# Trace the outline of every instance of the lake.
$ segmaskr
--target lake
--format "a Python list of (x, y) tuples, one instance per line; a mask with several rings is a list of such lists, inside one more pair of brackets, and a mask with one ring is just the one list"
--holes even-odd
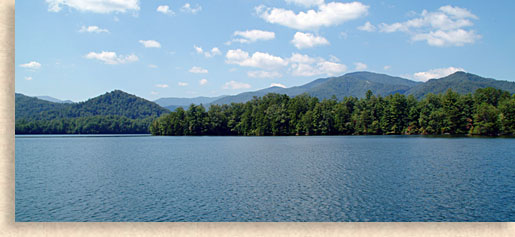
[(17, 222), (109, 221), (166, 222), (275, 221), (313, 221), (317, 222), (376, 221), (515, 221), (515, 138), (468, 138), (408, 136), (244, 137), (163, 137), (141, 136), (15, 136), (15, 217)]

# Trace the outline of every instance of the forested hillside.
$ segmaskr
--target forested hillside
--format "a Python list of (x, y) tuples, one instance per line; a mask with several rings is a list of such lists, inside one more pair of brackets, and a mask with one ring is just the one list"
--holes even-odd
[(112, 133), (116, 134), (125, 133), (149, 133), (148, 127), (151, 121), (161, 115), (170, 111), (161, 107), (154, 103), (118, 90), (116, 90), (83, 102), (71, 104), (54, 103), (35, 98), (17, 94), (15, 98), (16, 134), (89, 134)]
[(436, 94), (445, 93), (449, 88), (461, 94), (472, 93), (478, 89), (483, 88), (490, 87), (507, 91), (511, 93), (515, 93), (515, 82), (502, 81), (493, 79), (485, 78), (470, 73), (462, 72), (457, 72), (448, 76), (438, 79), (432, 79), (424, 83), (422, 83), (408, 90), (405, 94), (409, 95), (413, 95), (417, 98), (421, 98), (430, 93)]
[(398, 93), (384, 97), (375, 95), (369, 90), (364, 98), (346, 97), (342, 100), (332, 99), (320, 100), (305, 94), (292, 98), (286, 95), (274, 94), (269, 94), (261, 98), (255, 98), (245, 103), (234, 103), (230, 105), (211, 105), (208, 112), (202, 105), (192, 105), (186, 110), (179, 108), (175, 111), (161, 117), (152, 123), (150, 130), (154, 135), (253, 135), (257, 136), (268, 135), (341, 135), (364, 134), (444, 134), (511, 135), (515, 134), (515, 96), (508, 92), (492, 88), (479, 89), (473, 94), (462, 95), (451, 90), (439, 95), (429, 94), (424, 99), (418, 100), (413, 96), (406, 96)]

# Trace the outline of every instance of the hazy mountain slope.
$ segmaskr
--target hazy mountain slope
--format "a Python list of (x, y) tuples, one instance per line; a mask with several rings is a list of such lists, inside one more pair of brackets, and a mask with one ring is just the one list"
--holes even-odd
[(474, 93), (478, 88), (492, 87), (497, 89), (501, 89), (507, 91), (511, 93), (515, 93), (515, 82), (511, 82), (492, 79), (488, 78), (484, 78), (473, 74), (464, 72), (457, 72), (448, 76), (438, 79), (432, 79), (422, 84), (417, 85), (406, 92), (405, 94), (409, 95), (413, 95), (417, 98), (421, 98), (430, 93), (437, 94), (441, 93), (445, 93), (449, 88), (459, 93), (463, 94), (470, 93)]
[(50, 101), (48, 102), (61, 103), (74, 103), (73, 101), (69, 100), (61, 100), (53, 97), (47, 96), (36, 96), (36, 98), (43, 100)]
[(360, 97), (364, 97), (367, 91), (370, 90), (376, 95), (386, 96), (392, 94), (398, 93), (402, 94), (411, 88), (421, 83), (398, 77), (394, 77), (387, 75), (368, 72), (356, 72), (354, 73), (349, 73), (339, 77), (332, 78), (317, 86), (306, 91), (312, 96), (318, 97), (320, 99), (326, 99), (330, 98), (334, 95), (337, 99), (342, 99), (347, 96)]
[(354, 73), (349, 73), (339, 77), (323, 78), (315, 80), (301, 86), (286, 88), (273, 87), (253, 92), (247, 92), (232, 96), (228, 96), (213, 102), (213, 104), (226, 104), (244, 102), (251, 100), (255, 96), (262, 96), (268, 93), (274, 93), (285, 94), (292, 97), (305, 93), (317, 97), (321, 99), (330, 98), (334, 95), (339, 99), (348, 96), (363, 97), (369, 89), (375, 94), (379, 94), (384, 96), (396, 93), (403, 93), (413, 87), (421, 83), (402, 78), (368, 72), (356, 72)]
[(188, 106), (192, 104), (197, 104), (195, 105), (204, 104), (208, 104), (218, 99), (225, 97), (226, 96), (219, 96), (217, 97), (205, 97), (185, 98), (177, 98), (173, 97), (165, 98), (160, 98), (154, 101), (157, 104), (165, 108), (171, 106), (175, 107), (175, 108), (179, 106)]

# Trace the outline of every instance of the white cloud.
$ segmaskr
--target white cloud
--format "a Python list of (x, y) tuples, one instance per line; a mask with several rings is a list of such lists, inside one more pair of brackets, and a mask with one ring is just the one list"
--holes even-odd
[(263, 41), (267, 40), (271, 40), (275, 38), (275, 33), (273, 32), (258, 30), (249, 30), (245, 31), (235, 31), (233, 35), (237, 37), (232, 40), (233, 42), (246, 43), (250, 43), (255, 42), (259, 40), (263, 40)]
[(199, 85), (201, 85), (202, 86), (207, 84), (208, 82), (208, 80), (206, 79), (202, 79), (200, 80), (199, 81)]
[(391, 66), (390, 65), (386, 65), (382, 68), (385, 70), (387, 70), (391, 69)]
[(82, 26), (80, 30), (78, 31), (81, 33), (86, 33), (84, 32), (91, 33), (108, 33), (110, 32), (106, 29), (103, 29), (97, 26)]
[(257, 15), (269, 23), (281, 25), (295, 29), (302, 30), (315, 30), (323, 26), (326, 27), (338, 25), (344, 22), (356, 19), (363, 16), (367, 15), (369, 6), (363, 4), (359, 2), (344, 3), (338, 2), (332, 2), (325, 4), (325, 3), (318, 6), (318, 10), (311, 9), (305, 12), (296, 13), (291, 10), (289, 10), (278, 8), (268, 8), (262, 5), (255, 8)]
[(470, 20), (476, 20), (479, 18), (466, 9), (452, 6), (443, 6), (433, 13), (426, 10), (423, 10), (419, 17), (403, 22), (398, 22), (390, 24), (383, 23), (379, 25), (379, 31), (388, 33), (397, 32), (404, 32), (410, 35), (412, 41), (425, 41), (432, 46), (461, 46), (474, 43), (476, 40), (481, 38), (481, 35), (477, 34), (474, 30), (468, 30), (464, 28), (473, 26), (473, 22)]
[(291, 42), (295, 47), (299, 49), (310, 48), (320, 45), (328, 45), (329, 41), (323, 37), (319, 36), (316, 36), (310, 33), (308, 33), (296, 32), (292, 41)]
[(367, 69), (368, 67), (367, 65), (361, 62), (356, 62), (358, 63), (354, 63), (355, 67), (355, 70), (358, 71), (362, 71)]
[(244, 83), (235, 81), (231, 80), (233, 81), (226, 82), (224, 86), (223, 85), (223, 89), (231, 89), (235, 90), (240, 89), (247, 89), (251, 88), (251, 85), (249, 84)]
[(185, 87), (183, 86), (188, 86), (188, 83), (184, 82), (178, 82), (178, 86)]
[(202, 8), (200, 5), (197, 4), (195, 7), (192, 7), (190, 3), (186, 3), (186, 5), (185, 3), (181, 9), (181, 11), (189, 13), (195, 14), (203, 9)]
[(376, 27), (369, 22), (368, 21), (363, 25), (358, 27), (357, 29), (363, 31), (372, 32), (376, 31)]
[(57, 12), (61, 11), (63, 6), (65, 6), (81, 11), (85, 12), (87, 11), (97, 13), (106, 13), (117, 12), (124, 13), (128, 11), (139, 11), (139, 0), (45, 0), (48, 4), (48, 10), (52, 12)]
[(250, 71), (248, 72), (247, 73), (248, 77), (257, 78), (278, 78), (282, 76), (282, 74), (278, 72), (260, 71)]
[(127, 56), (120, 55), (118, 56), (115, 52), (111, 52), (103, 51), (99, 53), (93, 52), (88, 53), (85, 57), (89, 59), (96, 59), (102, 61), (107, 64), (113, 64), (111, 65), (128, 63), (138, 61), (139, 59), (136, 55), (132, 54), (131, 54)]
[(24, 79), (28, 81), (31, 81), (33, 78), (29, 76), (30, 77), (25, 77)]
[(201, 47), (194, 45), (194, 48), (197, 53), (202, 54), (203, 53), (203, 49)]
[(189, 71), (189, 72), (199, 74), (203, 74), (208, 73), (208, 70), (197, 66), (192, 67)]
[(249, 67), (253, 67), (267, 69), (276, 69), (282, 67), (287, 66), (288, 62), (284, 59), (280, 57), (268, 54), (269, 53), (256, 52), (251, 56), (246, 52), (240, 49), (235, 50), (229, 50), (226, 54), (226, 63), (231, 64), (236, 64), (242, 66)]
[(158, 66), (153, 64), (149, 64), (148, 67), (151, 68), (158, 68)]
[(469, 43), (474, 43), (476, 40), (482, 38), (473, 31), (468, 31), (461, 29), (451, 31), (444, 31), (440, 30), (436, 31), (437, 32), (432, 31), (428, 33), (415, 34), (412, 38), (413, 41), (426, 41), (429, 45), (434, 46), (462, 46)]
[(221, 55), (222, 53), (219, 48), (215, 47), (213, 48), (209, 51), (204, 51), (201, 47), (194, 45), (194, 47), (195, 51), (199, 54), (203, 54), (206, 58), (210, 58), (215, 56), (217, 55)]
[(23, 64), (18, 65), (23, 68), (26, 68), (34, 70), (38, 69), (42, 66), (41, 65), (40, 63), (35, 61), (31, 61), (31, 62)]
[(166, 84), (156, 84), (155, 86), (159, 88), (168, 88), (168, 85)]
[(149, 92), (153, 95), (158, 95), (159, 93), (155, 91), (154, 91)]
[(429, 70), (425, 72), (418, 72), (413, 74), (413, 79), (415, 79), (419, 81), (424, 81), (424, 82), (430, 79), (435, 79), (444, 77), (449, 75), (458, 71), (466, 71), (462, 68), (450, 67), (446, 68), (441, 68)]
[(172, 11), (168, 5), (161, 5), (157, 7), (156, 11), (159, 12), (164, 13), (162, 14), (173, 15), (176, 13), (173, 11)]
[(154, 40), (139, 40), (139, 44), (140, 43), (146, 48), (161, 48), (161, 44), (158, 42)]
[(307, 7), (318, 6), (324, 4), (324, 0), (285, 0), (287, 3), (292, 4), (298, 5), (300, 6)]
[(272, 83), (271, 82), (270, 87), (277, 87), (286, 88), (286, 86), (282, 84), (278, 83)]
[(289, 60), (291, 62), (290, 71), (294, 76), (306, 76), (325, 75), (332, 76), (340, 74), (347, 70), (347, 66), (338, 62), (339, 60), (328, 61), (322, 58), (313, 58), (306, 55), (296, 54), (292, 54)]

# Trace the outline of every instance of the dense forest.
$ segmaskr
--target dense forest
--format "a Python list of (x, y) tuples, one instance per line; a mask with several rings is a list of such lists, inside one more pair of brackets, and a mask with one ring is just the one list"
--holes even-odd
[(161, 115), (171, 111), (165, 109), (154, 103), (124, 92), (119, 90), (116, 90), (80, 103), (67, 104), (55, 103), (42, 100), (34, 97), (30, 97), (20, 94), (15, 94), (15, 108), (16, 112), (15, 131), (16, 134), (134, 134), (149, 133), (149, 127), (152, 121)]
[(385, 97), (376, 96), (369, 90), (363, 98), (349, 97), (338, 100), (336, 98), (320, 100), (305, 94), (291, 98), (287, 95), (275, 94), (268, 94), (262, 97), (257, 97), (245, 103), (233, 103), (229, 105), (211, 105), (208, 111), (201, 105), (190, 105), (187, 110), (180, 107), (173, 112), (162, 116), (151, 123), (150, 132), (154, 135), (244, 135), (257, 136), (280, 135), (337, 135), (382, 134), (460, 134), (483, 135), (515, 135), (515, 96), (506, 91), (492, 88), (479, 89), (473, 94), (460, 94), (451, 90), (441, 94), (429, 94), (419, 101), (412, 95), (408, 96), (396, 93)]

